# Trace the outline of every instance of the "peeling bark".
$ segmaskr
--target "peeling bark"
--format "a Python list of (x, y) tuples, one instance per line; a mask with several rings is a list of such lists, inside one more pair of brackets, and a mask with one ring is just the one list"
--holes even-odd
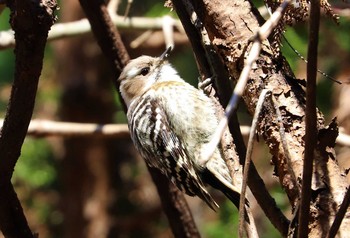
[[(285, 132), (285, 138), (280, 139), (279, 125), (272, 107), (266, 106), (263, 111), (259, 125), (259, 132), (263, 137), (270, 150), (276, 173), (280, 180), (281, 184), (289, 198), (291, 205), (296, 209), (300, 196), (301, 179), (303, 164), (305, 125), (304, 117), (305, 113), (305, 94), (283, 57), (274, 58), (272, 49), (268, 41), (264, 41), (261, 53), (251, 73), (243, 98), (250, 113), (253, 114), (261, 90), (265, 88), (270, 90), (278, 103), (278, 107), (282, 114), (282, 119)], [(233, 81), (236, 82), (242, 69), (244, 58), (249, 50), (249, 40), (254, 34), (263, 20), (251, 2), (242, 0), (233, 1), (205, 0), (203, 1), (192, 1), (197, 12), (207, 31), (212, 43), (229, 71)], [(315, 236), (321, 237), (326, 235), (336, 212), (344, 197), (347, 184), (345, 178), (336, 162), (332, 143), (323, 146), (319, 137), (315, 163), (315, 170), (312, 188), (313, 188), (309, 229), (311, 237)], [(318, 120), (317, 125), (319, 132), (326, 128), (322, 113), (318, 112)], [(350, 224), (350, 218), (344, 218), (340, 231), (345, 234), (346, 229)], [(283, 148), (281, 140), (285, 140), (288, 147), (288, 154)]]

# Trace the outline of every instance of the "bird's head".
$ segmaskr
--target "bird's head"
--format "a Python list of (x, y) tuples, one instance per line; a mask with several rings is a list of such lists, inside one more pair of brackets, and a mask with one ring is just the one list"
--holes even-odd
[(131, 102), (143, 94), (151, 88), (156, 82), (175, 81), (182, 80), (178, 75), (177, 71), (172, 67), (166, 59), (168, 55), (172, 48), (169, 48), (159, 57), (141, 56), (137, 58), (132, 60), (126, 65), (121, 74), (118, 80), (120, 84), (120, 91), (123, 98), (128, 107), (131, 103)]

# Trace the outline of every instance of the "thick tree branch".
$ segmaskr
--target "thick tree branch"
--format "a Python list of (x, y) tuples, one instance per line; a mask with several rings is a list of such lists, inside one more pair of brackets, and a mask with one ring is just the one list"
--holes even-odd
[[(259, 125), (259, 132), (264, 138), (270, 149), (279, 179), (290, 200), (292, 207), (296, 205), (299, 199), (301, 178), (303, 163), (305, 124), (304, 118), (305, 112), (305, 95), (290, 69), (284, 58), (274, 58), (273, 53), (268, 41), (263, 41), (262, 52), (249, 75), (249, 79), (243, 97), (250, 113), (254, 112), (258, 96), (264, 88), (269, 89), (279, 104), (278, 106), (282, 114), (282, 119), (285, 132), (285, 138), (280, 137), (280, 127), (272, 108), (267, 108), (263, 111), (262, 120)], [(250, 1), (240, 0), (232, 1), (228, 0), (203, 0), (194, 2), (196, 11), (207, 30), (210, 39), (230, 73), (234, 82), (239, 78), (245, 54), (250, 47), (249, 42), (261, 24), (261, 17)], [(313, 226), (310, 235), (323, 233), (329, 229), (329, 223), (334, 217), (336, 209), (342, 201), (345, 194), (347, 183), (340, 170), (334, 158), (335, 157), (331, 139), (336, 138), (328, 136), (328, 140), (318, 147), (315, 160), (317, 167), (317, 179), (313, 185), (313, 202), (312, 206)], [(325, 129), (323, 116), (318, 112), (317, 126), (319, 130), (324, 129), (326, 134), (334, 133), (333, 125), (329, 130)], [(345, 218), (340, 229), (345, 230), (350, 224), (349, 218)], [(282, 140), (286, 143), (291, 156), (287, 156)], [(297, 181), (294, 181), (290, 171), (294, 172)], [(321, 139), (319, 136), (319, 144)]]
[(38, 82), (42, 67), (44, 51), (48, 32), (55, 19), (54, 11), (56, 8), (56, 0), (46, 0), (38, 1), (8, 1), (7, 4), (11, 10), (11, 25), (15, 32), (16, 45), (15, 52), (16, 58), (15, 71), (15, 75), (8, 107), (3, 127), (1, 131), (0, 145), (0, 229), (6, 237), (34, 237), (28, 225), (20, 203), (14, 190), (11, 183), (11, 179), (14, 168), (20, 154), (21, 149), (33, 111)]
[[(129, 56), (121, 40), (119, 33), (112, 23), (105, 4), (103, 0), (79, 0), (90, 22), (92, 30), (103, 52), (112, 65), (114, 72), (116, 89), (119, 89), (119, 85), (116, 82), (116, 80), (121, 72), (122, 68), (126, 65), (129, 60)], [(174, 234), (177, 237), (198, 237), (199, 235), (195, 224), (186, 202), (183, 194), (177, 189), (174, 186), (165, 176), (154, 170), (150, 169), (150, 172), (159, 194), (161, 198), (163, 208), (168, 218), (169, 222)]]
[[(203, 38), (207, 37), (206, 32), (198, 33), (203, 28), (203, 24), (200, 19), (193, 19), (193, 14), (188, 12), (189, 5), (195, 4), (187, 1), (177, 0), (172, 0), (177, 13), (182, 23), (192, 45), (202, 77), (202, 80), (211, 76), (216, 87), (218, 96), (220, 101), (223, 106), (226, 106), (232, 91), (230, 84), (227, 69), (220, 58), (215, 51), (214, 47), (211, 42)], [(277, 206), (275, 201), (271, 196), (267, 190), (264, 182), (259, 175), (253, 163), (251, 163), (248, 183), (259, 204), (272, 223), (282, 234), (286, 235), (287, 233), (289, 222)], [(242, 162), (246, 155), (246, 149), (236, 114), (234, 114), (232, 119), (229, 124), (229, 129), (233, 136), (236, 150)]]

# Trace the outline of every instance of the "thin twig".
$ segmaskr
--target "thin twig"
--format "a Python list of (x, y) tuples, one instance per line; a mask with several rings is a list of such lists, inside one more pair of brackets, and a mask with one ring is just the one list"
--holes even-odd
[(171, 47), (173, 50), (175, 45), (174, 42), (174, 31), (175, 21), (172, 17), (168, 16), (164, 16), (163, 19), (163, 24), (162, 28), (165, 41), (166, 45), (166, 49), (170, 47)]
[(135, 39), (134, 40), (130, 42), (130, 47), (135, 49), (136, 48), (137, 48), (150, 38), (151, 36), (154, 32), (153, 30), (148, 30), (144, 32)]
[(258, 100), (255, 112), (252, 123), (252, 126), (250, 131), (248, 145), (247, 150), (244, 167), (243, 173), (243, 177), (241, 193), (239, 207), (239, 237), (243, 237), (243, 233), (244, 223), (243, 224), (245, 213), (244, 215), (245, 198), (246, 190), (247, 186), (248, 176), (253, 148), (254, 143), (256, 135), (256, 129), (258, 122), (259, 115), (261, 111), (266, 95), (269, 91), (265, 88), (261, 93)]
[(342, 127), (340, 127), (339, 130), (339, 134), (336, 140), (336, 142), (337, 144), (350, 147), (350, 135), (340, 132), (342, 131)]
[[(305, 58), (299, 51), (295, 49), (286, 37), (284, 34), (283, 37), (284, 40), (287, 44), (297, 56), (307, 64), (308, 64), (307, 58), (306, 60)], [(321, 70), (317, 68), (317, 72), (336, 83), (341, 84), (342, 84), (342, 82), (330, 76)]]
[(119, 0), (110, 0), (107, 7), (108, 11), (110, 14), (111, 15), (115, 15), (117, 12), (120, 2)]
[(130, 9), (133, 2), (133, 0), (128, 0), (127, 3), (127, 4), (124, 15), (124, 19), (128, 19), (127, 18), (129, 15)]
[(345, 193), (344, 199), (338, 211), (331, 227), (329, 231), (328, 238), (332, 238), (336, 236), (337, 233), (343, 219), (345, 215), (350, 204), (350, 190), (348, 186), (347, 190), (346, 195)]
[(317, 139), (317, 122), (316, 99), (316, 88), (317, 66), (317, 56), (318, 38), (320, 14), (320, 0), (311, 0), (311, 4), (309, 28), (308, 58), (307, 71), (306, 101), (305, 138), (305, 146), (303, 170), (300, 206), (298, 221), (298, 237), (302, 238), (308, 236), (308, 230), (311, 193), (311, 183), (313, 175), (313, 164)]

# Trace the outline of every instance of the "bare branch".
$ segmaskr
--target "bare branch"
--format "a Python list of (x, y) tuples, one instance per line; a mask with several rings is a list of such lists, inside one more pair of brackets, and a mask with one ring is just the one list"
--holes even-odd
[[(43, 119), (35, 119), (30, 122), (28, 129), (27, 134), (33, 136), (61, 136), (65, 137), (86, 136), (98, 136), (120, 138), (129, 138), (129, 132), (127, 124), (107, 124), (85, 123), (60, 122)], [(340, 131), (336, 141), (338, 145), (350, 147), (350, 135), (341, 132)], [(251, 126), (240, 126), (240, 129), (243, 136), (248, 136), (251, 130)], [(4, 119), (0, 119), (0, 127), (4, 126), (3, 125)]]
[[(38, 137), (47, 136), (57, 136), (70, 137), (93, 136), (98, 136), (118, 138), (130, 138), (129, 132), (127, 124), (105, 124), (83, 123), (61, 122), (50, 121), (48, 120), (37, 119), (31, 121), (28, 130), (27, 134), (33, 136), (40, 136)], [(0, 120), (0, 127), (2, 123)]]
[(19, 157), (21, 149), (33, 111), (39, 77), (40, 76), (43, 63), (43, 58), (48, 32), (54, 22), (55, 18), (54, 12), (56, 8), (57, 4), (55, 0), (48, 0), (44, 1), (6, 1), (12, 12), (10, 21), (15, 32), (15, 36), (17, 44), (15, 50), (16, 61), (14, 81), (3, 127), (1, 131), (0, 142), (0, 189), (1, 193), (0, 200), (0, 228), (5, 237), (17, 237), (30, 238), (34, 237), (28, 225), (25, 217), (23, 213), (22, 207), (12, 186), (11, 181), (12, 174), (16, 163)]
[[(164, 22), (163, 17), (152, 18), (144, 17), (133, 17), (124, 19), (124, 17), (116, 15), (111, 15), (111, 19), (113, 24), (119, 28), (123, 29), (128, 28), (128, 29), (147, 30), (162, 30)], [(91, 31), (91, 27), (88, 19), (82, 19), (77, 21), (65, 23), (58, 23), (52, 26), (48, 36), (48, 40), (51, 41), (67, 37), (70, 37), (90, 33)], [(0, 31), (0, 50), (9, 48), (14, 47), (15, 43), (14, 34), (12, 30), (5, 31)], [(182, 32), (182, 26), (180, 21), (168, 16), (171, 20), (173, 24), (177, 28)]]
[(309, 27), (308, 59), (307, 70), (306, 97), (305, 143), (304, 161), (303, 168), (302, 183), (298, 223), (298, 237), (307, 237), (309, 233), (309, 218), (311, 194), (311, 183), (313, 176), (313, 164), (315, 155), (315, 151), (317, 143), (317, 123), (316, 90), (317, 65), (319, 24), (320, 18), (320, 0), (311, 0), (311, 5)]
[(166, 45), (166, 49), (170, 47), (173, 49), (174, 49), (174, 26), (176, 22), (175, 21), (172, 17), (168, 16), (164, 16), (163, 19), (163, 24), (162, 28), (165, 40)]

